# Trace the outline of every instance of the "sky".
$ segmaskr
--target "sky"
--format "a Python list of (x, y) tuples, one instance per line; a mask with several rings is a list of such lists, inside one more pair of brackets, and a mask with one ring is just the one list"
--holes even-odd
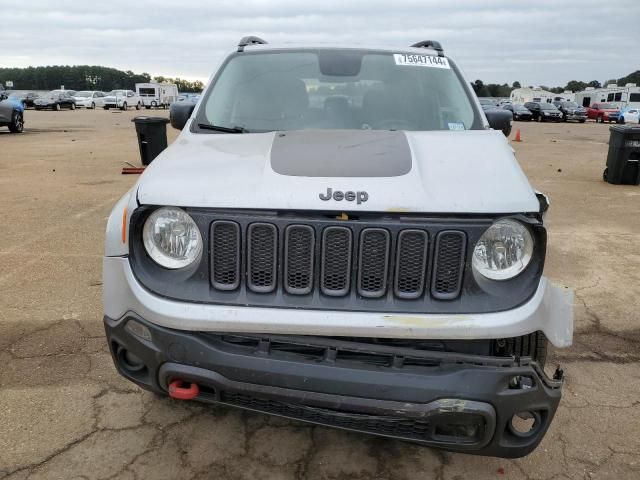
[(605, 80), (624, 76), (640, 68), (640, 0), (617, 0), (613, 2), (598, 0), (464, 0), (458, 1), (404, 0), (368, 1), (326, 0), (320, 2), (300, 0), (211, 0), (184, 4), (175, 0), (112, 0), (108, 2), (69, 0), (0, 0), (0, 67), (20, 67), (46, 65), (102, 65), (135, 72), (206, 81), (222, 59), (234, 49), (242, 35), (257, 35), (272, 43), (380, 45), (404, 46), (426, 39), (438, 40), (471, 80), (481, 79), (486, 83), (511, 83), (517, 80), (524, 85), (564, 86), (569, 80)]

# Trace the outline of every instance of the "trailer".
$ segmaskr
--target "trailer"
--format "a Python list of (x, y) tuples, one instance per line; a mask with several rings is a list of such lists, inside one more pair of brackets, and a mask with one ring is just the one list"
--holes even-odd
[(544, 90), (539, 87), (524, 87), (522, 88), (518, 88), (513, 90), (510, 95), (510, 100), (512, 104), (523, 104), (527, 102), (545, 102), (550, 103), (554, 101), (555, 94), (551, 92)]
[(610, 84), (605, 87), (599, 88), (588, 87), (583, 91), (575, 94), (575, 100), (578, 104), (587, 108), (596, 103), (610, 103), (616, 106), (620, 109), (627, 107), (632, 107), (636, 108), (640, 107), (640, 88), (634, 83), (629, 83), (624, 86), (619, 86), (615, 84)]
[(162, 108), (166, 108), (176, 101), (178, 96), (178, 89), (176, 84), (162, 83), (136, 83), (136, 91), (140, 97), (146, 109), (162, 107)]

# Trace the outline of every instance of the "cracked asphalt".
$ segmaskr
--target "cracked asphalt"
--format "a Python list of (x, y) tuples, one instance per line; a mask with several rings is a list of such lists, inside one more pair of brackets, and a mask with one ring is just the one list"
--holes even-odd
[(515, 123), (522, 131), (523, 143), (512, 143), (533, 186), (549, 195), (552, 203), (548, 217), (549, 247), (545, 272), (553, 281), (576, 289), (576, 331), (573, 348), (551, 351), (550, 367), (560, 363), (567, 374), (564, 396), (554, 422), (543, 443), (527, 458), (508, 460), (447, 453), (400, 442), (328, 429), (228, 408), (177, 402), (145, 392), (117, 376), (105, 343), (101, 317), (101, 259), (105, 221), (112, 205), (137, 179), (119, 174), (125, 161), (138, 163), (137, 145), (131, 120), (138, 112), (89, 111), (26, 112), (26, 131), (21, 136), (0, 132), (0, 202), (2, 237), (0, 244), (0, 479), (366, 479), (640, 479), (640, 187), (607, 185), (601, 178), (607, 151), (608, 131), (607, 125)]

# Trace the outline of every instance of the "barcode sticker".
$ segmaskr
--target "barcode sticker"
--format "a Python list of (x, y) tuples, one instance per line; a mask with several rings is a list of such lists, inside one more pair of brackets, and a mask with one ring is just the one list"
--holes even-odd
[(450, 69), (448, 61), (445, 57), (417, 54), (394, 54), (394, 58), (396, 65), (409, 66), (416, 66), (446, 69)]

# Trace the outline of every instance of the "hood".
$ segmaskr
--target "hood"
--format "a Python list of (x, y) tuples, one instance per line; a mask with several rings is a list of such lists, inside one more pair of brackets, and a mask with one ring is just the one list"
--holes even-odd
[(138, 201), (142, 204), (226, 208), (445, 213), (505, 213), (538, 212), (539, 203), (503, 134), (493, 130), (419, 132), (355, 130), (347, 131), (306, 130), (283, 133), (225, 134), (196, 134), (186, 131), (149, 166), (138, 182)]

